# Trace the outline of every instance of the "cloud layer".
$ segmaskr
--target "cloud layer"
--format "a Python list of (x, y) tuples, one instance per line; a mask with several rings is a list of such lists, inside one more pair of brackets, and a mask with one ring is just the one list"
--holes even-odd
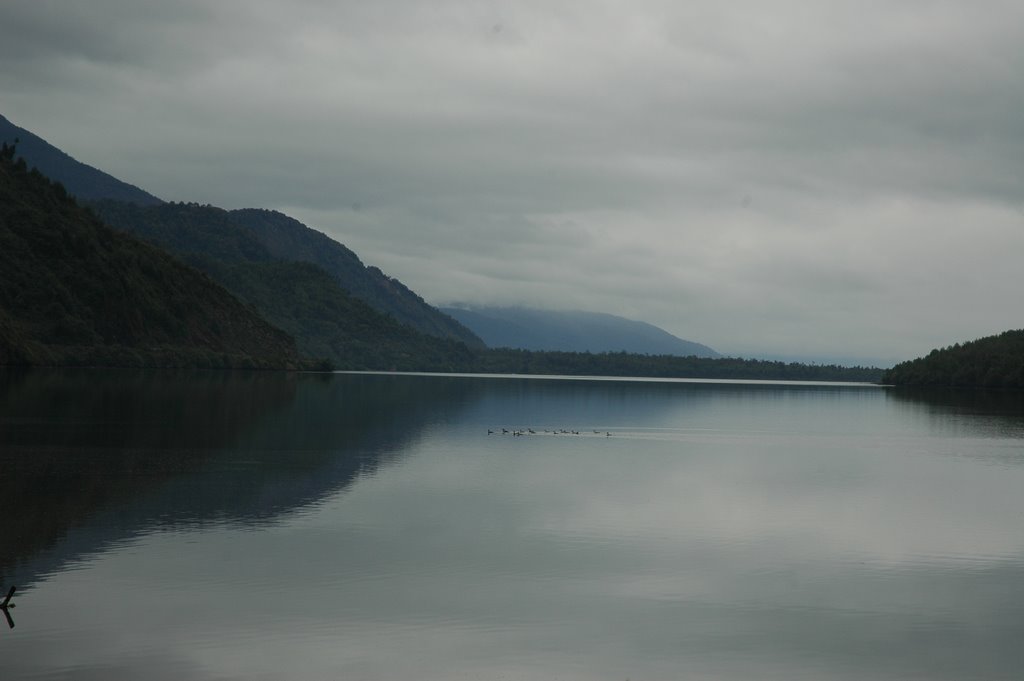
[(648, 321), (728, 354), (773, 354), (889, 361), (1021, 325), (1024, 180), (1024, 6), (1013, 2), (672, 2), (328, 2), (100, 0), (81, 5), (39, 0), (0, 8), (1, 112), (77, 157), (168, 199), (281, 209), (334, 236), (434, 302), (519, 303), (610, 312)]

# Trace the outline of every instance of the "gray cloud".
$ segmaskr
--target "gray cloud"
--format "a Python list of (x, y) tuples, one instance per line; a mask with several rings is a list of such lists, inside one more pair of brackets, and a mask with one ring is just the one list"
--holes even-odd
[(1024, 9), (1018, 3), (888, 2), (679, 3), (465, 2), (177, 2), (105, 0), (80, 7), (42, 1), (0, 8), (0, 55), (9, 66), (0, 76), (5, 115), (80, 158), (170, 199), (279, 208), (327, 232), (438, 304), (455, 300), (588, 308), (644, 319), (725, 352), (858, 356), (881, 361), (916, 356), (930, 348), (1018, 326), (1024, 168), (1024, 91), (1017, 82), (1024, 67)]

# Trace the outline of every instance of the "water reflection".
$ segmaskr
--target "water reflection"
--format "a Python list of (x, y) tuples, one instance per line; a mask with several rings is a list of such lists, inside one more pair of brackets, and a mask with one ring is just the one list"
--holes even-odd
[[(83, 482), (104, 491), (103, 470), (121, 479), (125, 490), (97, 505), (79, 498), (85, 519), (64, 518), (59, 542), (32, 553), (14, 569), (36, 580), (15, 632), (0, 638), (4, 670), (16, 678), (320, 679), (341, 678), (435, 681), (458, 679), (824, 679), (1016, 679), (1024, 667), (1024, 540), (1020, 531), (1024, 467), (995, 461), (993, 452), (1022, 452), (1013, 410), (907, 399), (880, 389), (380, 376), (256, 377), (227, 393), (242, 401), (261, 390), (264, 396), (225, 414), (214, 396), (176, 427), (157, 424), (176, 403), (135, 394), (159, 407), (132, 414), (152, 422), (115, 446), (95, 423), (112, 417), (103, 409), (45, 417), (53, 386), (27, 405), (20, 394), (3, 403), (3, 431), (27, 459), (31, 443), (115, 464), (84, 466)], [(580, 436), (520, 437), (486, 435), (499, 427), (578, 430)], [(194, 393), (226, 391), (220, 376)], [(63, 435), (32, 425), (43, 417)], [(193, 393), (186, 387), (171, 391), (183, 400)], [(42, 570), (47, 554), (61, 558)]]
[[(466, 382), (396, 383), (392, 377), (346, 377), (259, 372), (174, 372), (40, 370), (28, 372), (0, 372), (0, 470), (4, 471), (0, 504), (0, 579), (26, 585), (75, 557), (152, 527), (215, 522), (260, 523), (313, 502), (350, 483), (358, 474), (369, 472), (416, 437), (424, 426), (463, 407), (470, 387)], [(88, 523), (106, 509), (116, 509), (116, 522)]]
[(1024, 437), (1024, 391), (999, 391), (929, 388), (900, 388), (887, 390), (887, 395), (896, 405), (927, 419), (929, 429), (948, 435), (963, 433), (981, 436), (1016, 438)]

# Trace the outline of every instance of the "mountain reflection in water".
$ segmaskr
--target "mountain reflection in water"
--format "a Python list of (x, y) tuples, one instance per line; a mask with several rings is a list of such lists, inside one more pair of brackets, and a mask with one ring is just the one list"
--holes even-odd
[(694, 383), (690, 382), (371, 375), (203, 374), (77, 371), (0, 376), (0, 441), (3, 585), (18, 584), (17, 629), (0, 631), (2, 678), (224, 680), (349, 678), (376, 681), (673, 679), (851, 681), (862, 679), (1021, 679), (1024, 668), (1024, 496), (1024, 417), (1019, 396), (890, 390), (871, 386)]
[[(26, 372), (0, 372), (0, 583), (15, 583), (22, 589), (68, 562), (121, 539), (145, 532), (148, 527), (217, 522), (262, 523), (281, 514), (313, 503), (350, 483), (359, 474), (373, 471), (382, 461), (414, 439), (425, 424), (464, 404), (472, 386), (464, 381), (396, 384), (385, 377), (352, 376), (337, 382), (329, 375), (270, 372), (196, 372), (81, 370), (38, 370)], [(117, 522), (89, 523), (91, 517), (116, 508)]]

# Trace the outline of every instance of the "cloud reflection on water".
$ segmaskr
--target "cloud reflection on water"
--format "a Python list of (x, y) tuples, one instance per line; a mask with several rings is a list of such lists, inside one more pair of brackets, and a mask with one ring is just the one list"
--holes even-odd
[[(388, 463), (269, 523), (181, 524), (131, 539), (50, 578), (35, 592), (11, 657), (15, 676), (106, 669), (110, 678), (148, 677), (146, 665), (161, 661), (181, 679), (322, 678), (403, 679), (515, 678), (519, 679), (696, 678), (717, 679), (1010, 678), (1024, 666), (1019, 641), (1024, 632), (1024, 559), (1019, 530), (1024, 469), (987, 456), (989, 452), (1022, 449), (1021, 441), (999, 436), (1018, 418), (1012, 414), (965, 416), (955, 435), (937, 426), (934, 402), (893, 402), (884, 391), (734, 386), (685, 386), (385, 377), (364, 377), (370, 385), (435, 398), (411, 401), (414, 420), (387, 420), (384, 431), (419, 423), (414, 436), (392, 441)], [(329, 423), (311, 404), (352, 388), (353, 377), (335, 377), (332, 390), (301, 391), (295, 407), (261, 420), (247, 450), (266, 465), (312, 425)], [(503, 437), (486, 435), (486, 427), (503, 424), (622, 425), (616, 437)], [(362, 445), (342, 438), (331, 456), (345, 456)]]

